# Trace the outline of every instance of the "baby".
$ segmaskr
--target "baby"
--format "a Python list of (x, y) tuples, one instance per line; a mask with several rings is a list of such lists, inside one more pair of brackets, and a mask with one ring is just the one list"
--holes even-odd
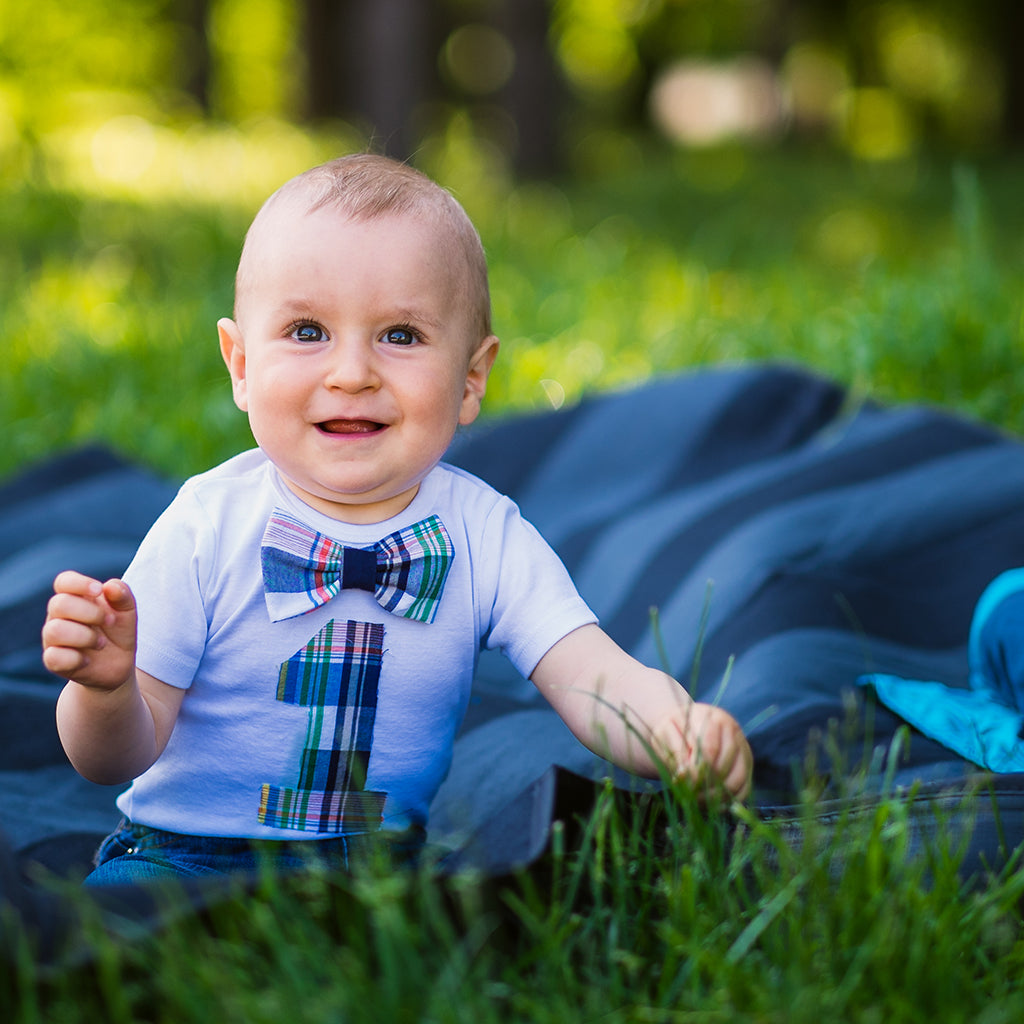
[(126, 819), (100, 849), (92, 885), (250, 868), (255, 840), (287, 869), (312, 851), (343, 867), (369, 844), (412, 856), (424, 839), (428, 808), (446, 774), (481, 648), (498, 648), (531, 680), (584, 745), (634, 774), (657, 778), (661, 761), (672, 772), (746, 796), (751, 772), (751, 751), (736, 721), (721, 708), (694, 702), (670, 676), (637, 663), (601, 630), (557, 557), (511, 501), (478, 479), (441, 461), (459, 425), (476, 420), (500, 343), (491, 331), (486, 262), (478, 234), (455, 198), (419, 172), (381, 157), (360, 154), (333, 161), (289, 181), (262, 206), (247, 234), (238, 267), (234, 318), (218, 322), (220, 344), (238, 407), (246, 412), (258, 446), (187, 482), (143, 542), (124, 579), (101, 582), (70, 571), (58, 575), (43, 631), (44, 663), (68, 681), (57, 702), (58, 729), (68, 756), (82, 776), (105, 785), (133, 781), (117, 802)]

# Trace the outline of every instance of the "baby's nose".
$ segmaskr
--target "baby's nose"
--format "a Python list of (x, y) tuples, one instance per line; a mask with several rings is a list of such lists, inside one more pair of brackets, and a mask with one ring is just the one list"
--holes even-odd
[(324, 383), (327, 387), (350, 391), (356, 391), (375, 386), (379, 383), (373, 356), (372, 346), (357, 340), (346, 340), (339, 343), (330, 354), (329, 363)]

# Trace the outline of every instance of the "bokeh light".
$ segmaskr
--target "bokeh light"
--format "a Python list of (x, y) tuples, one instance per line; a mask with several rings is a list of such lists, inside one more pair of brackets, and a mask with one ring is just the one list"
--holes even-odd
[(899, 96), (892, 90), (877, 87), (847, 90), (841, 97), (842, 118), (840, 127), (842, 140), (853, 155), (870, 161), (899, 159), (906, 156), (915, 148), (917, 136), (910, 112)]
[(682, 61), (667, 68), (654, 83), (650, 96), (650, 107), (654, 122), (667, 137), (677, 142), (692, 145), (710, 145), (733, 139), (755, 139), (768, 137), (781, 130), (785, 118), (782, 94), (777, 76), (767, 62), (753, 57), (743, 57), (730, 62)]
[(839, 114), (841, 98), (850, 86), (849, 74), (841, 57), (831, 48), (816, 43), (806, 43), (792, 46), (784, 58), (781, 72), (788, 112), (797, 128), (812, 131), (829, 131), (834, 125)]
[(441, 62), (443, 70), (458, 87), (468, 93), (480, 96), (492, 94), (504, 86), (511, 77), (515, 66), (515, 53), (507, 37), (489, 25), (472, 23), (457, 28), (448, 38), (441, 51)]

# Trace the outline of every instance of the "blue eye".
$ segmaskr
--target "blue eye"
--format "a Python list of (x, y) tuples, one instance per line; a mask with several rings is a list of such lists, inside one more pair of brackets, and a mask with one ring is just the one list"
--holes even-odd
[(409, 346), (414, 344), (418, 340), (417, 336), (411, 329), (403, 327), (393, 327), (384, 332), (383, 340), (389, 344), (400, 346)]
[(292, 328), (291, 333), (291, 337), (300, 342), (319, 342), (325, 340), (326, 335), (322, 328), (315, 324), (309, 323), (301, 323)]

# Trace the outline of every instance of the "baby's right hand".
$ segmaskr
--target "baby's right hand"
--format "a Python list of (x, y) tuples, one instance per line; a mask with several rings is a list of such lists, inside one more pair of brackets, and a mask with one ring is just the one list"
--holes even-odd
[(66, 571), (57, 576), (42, 632), (43, 663), (50, 671), (88, 687), (113, 690), (132, 679), (135, 668), (136, 632), (137, 621), (135, 600), (128, 586), (117, 578), (103, 583), (74, 571)]

